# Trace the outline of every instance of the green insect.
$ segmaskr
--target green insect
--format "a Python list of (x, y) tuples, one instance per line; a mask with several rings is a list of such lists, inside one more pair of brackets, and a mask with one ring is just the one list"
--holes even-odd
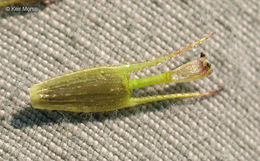
[(190, 97), (195, 97), (212, 95), (218, 93), (220, 90), (203, 93), (185, 93), (161, 95), (142, 97), (131, 97), (132, 90), (136, 88), (163, 83), (178, 82), (187, 82), (205, 77), (212, 73), (210, 66), (205, 60), (205, 56), (203, 53), (200, 57), (185, 64), (172, 71), (149, 77), (132, 80), (130, 78), (131, 73), (153, 66), (166, 61), (184, 52), (201, 43), (213, 35), (213, 32), (200, 40), (191, 44), (184, 48), (174, 53), (157, 58), (157, 59), (141, 63), (117, 66), (104, 66), (95, 68), (87, 69), (57, 77), (32, 86), (30, 89), (30, 95), (32, 106), (39, 109), (58, 110), (77, 112), (102, 112), (111, 111), (124, 108), (161, 100)]

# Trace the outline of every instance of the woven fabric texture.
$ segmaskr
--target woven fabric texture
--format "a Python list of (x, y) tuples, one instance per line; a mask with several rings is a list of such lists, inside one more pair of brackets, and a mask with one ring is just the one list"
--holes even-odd
[[(260, 0), (189, 1), (185, 0), (168, 1), (156, 0), (134, 1), (102, 0), (98, 1), (84, 0), (62, 0), (52, 3), (28, 4), (31, 10), (26, 10), (18, 6), (14, 8), (1, 7), (0, 13), (0, 160), (157, 160), (243, 160), (260, 160), (260, 36)], [(170, 100), (151, 103), (134, 108), (101, 114), (74, 113), (58, 111), (37, 110), (32, 108), (30, 102), (29, 89), (31, 85), (53, 77), (85, 68), (89, 68), (102, 65), (110, 65), (129, 64), (152, 59), (177, 50), (201, 38), (212, 31), (216, 33), (213, 37), (188, 52), (160, 65), (134, 73), (130, 78), (134, 79), (161, 73), (171, 70), (190, 60), (199, 56), (200, 52), (204, 52), (214, 71), (209, 77), (188, 83), (172, 84), (162, 84), (134, 90), (134, 96), (144, 96), (170, 93), (201, 92), (223, 89), (219, 94), (210, 97)]]

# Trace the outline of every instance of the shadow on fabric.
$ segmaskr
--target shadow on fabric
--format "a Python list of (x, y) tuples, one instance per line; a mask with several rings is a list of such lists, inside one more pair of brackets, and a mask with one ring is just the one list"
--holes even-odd
[[(166, 110), (170, 108), (173, 103), (177, 107), (184, 104), (184, 105), (195, 104), (198, 100), (198, 99), (204, 99), (202, 98), (191, 99), (182, 99), (170, 100), (160, 101), (134, 107), (128, 108), (123, 109), (110, 112), (98, 113), (79, 113), (60, 111), (55, 111), (35, 109), (29, 104), (22, 110), (12, 116), (11, 125), (15, 128), (20, 129), (28, 127), (39, 126), (58, 124), (66, 122), (77, 124), (87, 122), (103, 122), (108, 119), (110, 120), (123, 118), (132, 115), (149, 112), (154, 112), (158, 111)], [(150, 95), (170, 93), (177, 93), (190, 92), (191, 89), (198, 91), (198, 89), (194, 88), (189, 84), (179, 84), (178, 86), (172, 85), (162, 90), (157, 93), (151, 92), (147, 94)], [(135, 91), (142, 94), (142, 92), (139, 92), (145, 89), (140, 88), (140, 91)], [(177, 111), (181, 109), (176, 108)], [(206, 98), (208, 97), (203, 97)]]

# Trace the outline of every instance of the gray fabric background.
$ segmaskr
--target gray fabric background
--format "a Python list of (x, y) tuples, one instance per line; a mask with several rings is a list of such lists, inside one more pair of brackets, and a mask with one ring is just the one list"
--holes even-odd
[[(46, 5), (40, 4), (33, 5), (40, 11), (36, 12), (22, 12), (6, 11), (6, 7), (1, 9), (0, 32), (0, 160), (7, 160), (245, 160), (260, 160), (260, 109), (259, 105), (260, 81), (260, 4), (259, 0), (191, 1), (184, 0), (172, 1), (153, 0), (141, 1), (123, 1), (103, 0), (99, 1), (63, 0), (58, 2)], [(114, 65), (134, 63), (155, 58), (184, 47), (211, 32), (217, 33), (213, 37), (194, 49), (168, 62), (152, 68), (135, 73), (131, 78), (137, 78), (152, 75), (171, 70), (191, 59), (198, 57), (200, 52), (204, 52), (214, 71), (209, 77), (189, 83), (177, 84), (163, 84), (134, 90), (134, 96), (140, 96), (173, 93), (203, 91), (208, 91), (223, 88), (222, 92), (214, 96), (196, 99), (181, 99), (152, 103), (128, 110), (124, 110), (103, 114), (77, 114), (64, 112), (37, 110), (31, 108), (29, 96), (29, 89), (31, 85), (53, 77), (81, 69), (103, 65)]]

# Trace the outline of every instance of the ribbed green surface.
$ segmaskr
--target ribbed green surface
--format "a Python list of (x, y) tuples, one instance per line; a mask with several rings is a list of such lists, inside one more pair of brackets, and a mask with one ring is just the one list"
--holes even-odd
[[(259, 160), (260, 124), (259, 80), (260, 62), (260, 39), (259, 0), (201, 0), (197, 1), (179, 0), (172, 1), (154, 0), (127, 0), (123, 1), (103, 0), (64, 0), (46, 6), (41, 5), (38, 12), (12, 12), (3, 7), (0, 11), (0, 160), (131, 160), (213, 160), (235, 160), (244, 161)], [(189, 83), (180, 84), (158, 85), (133, 91), (134, 96), (142, 96), (172, 93), (207, 91), (221, 87), (225, 88), (220, 94), (202, 99), (185, 99), (153, 103), (130, 110), (117, 111), (107, 114), (77, 114), (65, 112), (38, 110), (33, 109), (30, 104), (29, 88), (34, 84), (67, 73), (97, 66), (127, 64), (153, 59), (181, 48), (211, 32), (216, 33), (213, 37), (201, 45), (169, 62), (141, 72), (136, 72), (134, 78), (140, 78), (169, 71), (199, 56), (200, 52), (204, 52), (212, 66), (213, 73), (209, 77)]]

